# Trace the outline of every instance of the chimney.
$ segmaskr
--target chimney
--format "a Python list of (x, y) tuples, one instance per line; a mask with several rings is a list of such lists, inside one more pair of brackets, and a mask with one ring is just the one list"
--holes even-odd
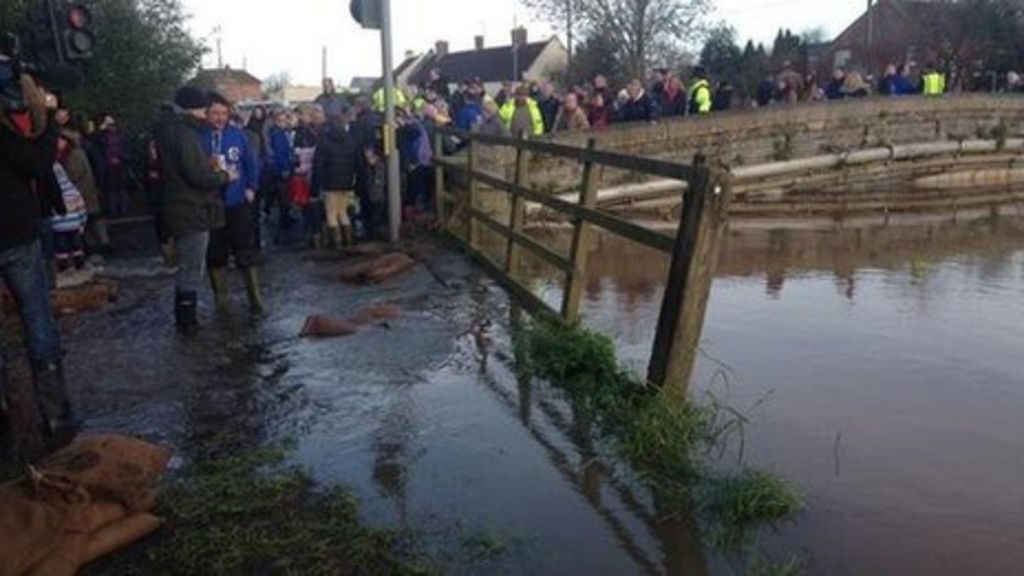
[(528, 30), (524, 27), (518, 27), (512, 30), (512, 44), (516, 47), (526, 45), (528, 42)]
[(477, 35), (479, 36), (475, 36), (475, 49), (478, 51), (485, 49), (485, 37), (481, 35)]
[(404, 54), (404, 58), (407, 60), (412, 58), (415, 56), (415, 52), (412, 50), (406, 50)]
[(446, 56), (449, 52), (449, 42), (441, 40), (436, 42), (435, 51), (437, 56)]

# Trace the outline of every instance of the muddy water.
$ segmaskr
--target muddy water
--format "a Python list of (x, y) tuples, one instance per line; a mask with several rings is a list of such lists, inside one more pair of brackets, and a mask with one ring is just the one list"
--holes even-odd
[[(1024, 398), (1024, 221), (998, 220), (962, 225), (950, 224), (826, 232), (743, 232), (726, 236), (711, 299), (695, 382), (699, 392), (710, 392), (751, 413), (743, 454), (747, 462), (774, 469), (800, 484), (807, 495), (807, 511), (772, 538), (771, 548), (805, 551), (812, 574), (1019, 574), (1024, 568)], [(624, 242), (605, 237), (591, 258), (585, 317), (588, 323), (615, 337), (624, 356), (639, 369), (646, 364), (661, 298), (665, 258)], [(554, 285), (541, 280), (540, 289), (552, 303), (560, 300)]]

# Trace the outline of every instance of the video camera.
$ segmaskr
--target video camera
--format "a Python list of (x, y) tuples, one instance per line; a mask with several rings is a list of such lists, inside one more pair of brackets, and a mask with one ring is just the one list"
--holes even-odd
[(94, 38), (92, 30), (92, 13), (89, 7), (91, 0), (36, 0), (30, 5), (23, 27), (18, 34), (8, 32), (0, 49), (0, 97), (9, 111), (24, 110), (25, 104), (20, 87), (20, 76), (27, 73), (51, 90), (70, 91), (81, 85), (84, 77), (77, 64), (92, 57)]

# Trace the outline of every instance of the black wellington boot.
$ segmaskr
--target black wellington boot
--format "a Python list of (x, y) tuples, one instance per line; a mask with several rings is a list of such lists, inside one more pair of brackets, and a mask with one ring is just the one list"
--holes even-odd
[(193, 292), (176, 293), (175, 304), (175, 312), (176, 326), (179, 333), (186, 336), (192, 336), (198, 333), (199, 329), (199, 324), (197, 314), (197, 294)]

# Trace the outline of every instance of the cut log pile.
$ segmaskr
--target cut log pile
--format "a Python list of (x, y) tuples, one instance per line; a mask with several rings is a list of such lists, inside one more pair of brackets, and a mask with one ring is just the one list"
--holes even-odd
[(171, 455), (167, 449), (138, 440), (117, 436), (96, 436), (81, 439), (30, 468), (23, 479), (0, 486), (0, 576), (73, 576), (81, 567), (140, 540), (160, 527), (162, 521), (151, 513), (155, 503), (157, 486)]

